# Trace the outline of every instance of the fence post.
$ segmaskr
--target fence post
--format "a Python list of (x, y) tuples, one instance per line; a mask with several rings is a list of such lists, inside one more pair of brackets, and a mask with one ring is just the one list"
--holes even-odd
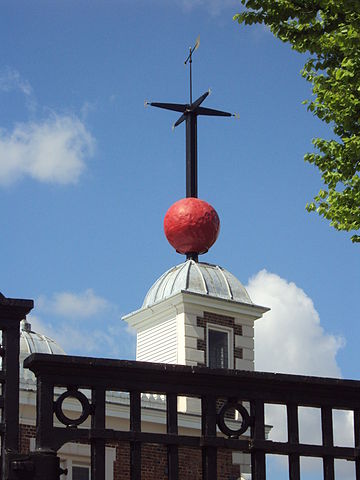
[(2, 367), (0, 374), (0, 380), (2, 387), (2, 393), (0, 397), (0, 406), (2, 409), (2, 421), (0, 425), (1, 443), (1, 473), (0, 478), (7, 479), (9, 462), (7, 461), (7, 457), (19, 452), (19, 354), (20, 332), (20, 321), (23, 320), (33, 307), (33, 301), (29, 300), (6, 298), (0, 292), (0, 329), (2, 333), (1, 346)]

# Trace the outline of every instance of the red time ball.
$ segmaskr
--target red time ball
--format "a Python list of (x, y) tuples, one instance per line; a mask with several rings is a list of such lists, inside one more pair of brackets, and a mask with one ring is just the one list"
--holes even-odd
[(195, 253), (198, 254), (206, 253), (210, 247), (214, 244), (218, 236), (220, 228), (220, 221), (217, 213), (213, 207), (208, 203), (197, 198), (190, 197), (182, 199), (174, 203), (168, 210), (164, 219), (164, 229), (168, 242), (175, 248), (178, 253), (185, 254)]

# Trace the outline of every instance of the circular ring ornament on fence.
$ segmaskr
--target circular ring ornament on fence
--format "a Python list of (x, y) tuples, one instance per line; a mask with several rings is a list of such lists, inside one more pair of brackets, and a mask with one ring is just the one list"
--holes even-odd
[[(54, 411), (58, 420), (62, 423), (67, 426), (77, 426), (81, 424), (88, 418), (91, 413), (91, 407), (87, 398), (83, 393), (75, 389), (71, 389), (61, 394), (54, 404)], [(68, 398), (74, 398), (80, 402), (82, 409), (82, 411), (79, 417), (74, 419), (67, 417), (63, 411), (63, 402)]]
[[(241, 435), (246, 432), (250, 425), (250, 417), (247, 411), (243, 405), (239, 403), (235, 402), (226, 402), (219, 411), (217, 415), (217, 423), (220, 431), (229, 437), (233, 438), (237, 438)], [(239, 414), (241, 418), (241, 425), (238, 429), (234, 430), (228, 427), (225, 422), (225, 414), (231, 409), (236, 410)]]

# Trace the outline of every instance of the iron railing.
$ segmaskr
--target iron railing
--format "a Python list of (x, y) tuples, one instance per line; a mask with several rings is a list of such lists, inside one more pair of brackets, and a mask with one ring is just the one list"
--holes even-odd
[[(266, 454), (280, 454), (288, 457), (290, 480), (300, 480), (300, 456), (323, 458), (324, 480), (334, 480), (334, 459), (344, 459), (355, 462), (356, 479), (360, 480), (360, 382), (356, 381), (230, 370), (215, 370), (203, 367), (189, 367), (138, 362), (40, 354), (33, 354), (25, 360), (25, 366), (35, 373), (37, 380), (37, 424), (36, 447), (38, 451), (53, 456), (64, 443), (78, 440), (87, 441), (91, 444), (91, 479), (101, 480), (105, 479), (104, 451), (106, 441), (125, 441), (130, 443), (131, 480), (141, 480), (141, 445), (147, 443), (167, 445), (168, 457), (168, 480), (179, 480), (178, 451), (180, 446), (196, 447), (202, 450), (202, 480), (217, 480), (217, 449), (226, 449), (251, 453), (252, 480), (266, 480)], [(165, 395), (167, 400), (167, 433), (141, 432), (141, 396), (143, 392)], [(130, 401), (130, 427), (126, 432), (105, 428), (105, 403), (106, 391), (129, 391)], [(196, 397), (201, 399), (201, 410), (202, 424), (200, 436), (178, 435), (178, 396)], [(300, 406), (321, 408), (322, 445), (300, 444), (298, 410)], [(271, 441), (266, 438), (264, 409), (266, 404), (280, 404), (287, 407), (288, 442)], [(351, 410), (354, 416), (354, 447), (334, 446), (332, 413), (334, 409)], [(81, 404), (82, 410), (76, 420), (68, 418), (63, 410), (63, 403), (67, 397), (75, 397)], [(229, 428), (226, 422), (226, 413), (235, 408), (238, 412), (239, 420), (238, 429)], [(66, 391), (55, 400), (54, 387), (65, 387)], [(60, 422), (69, 428), (62, 428), (54, 425), (54, 412)], [(80, 390), (88, 388), (92, 392), (90, 401)], [(89, 416), (92, 422), (89, 427), (81, 426)], [(217, 409), (218, 399), (226, 399), (221, 408)]]

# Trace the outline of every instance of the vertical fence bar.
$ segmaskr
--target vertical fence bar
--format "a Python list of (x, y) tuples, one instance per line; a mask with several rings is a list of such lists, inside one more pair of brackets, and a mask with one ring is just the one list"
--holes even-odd
[[(322, 407), (321, 410), (322, 437), (323, 445), (327, 447), (333, 446), (333, 430), (332, 407)], [(324, 480), (334, 480), (335, 476), (334, 469), (334, 458), (331, 456), (323, 456), (323, 464)]]
[[(5, 332), (3, 328), (1, 331), (2, 336), (1, 355), (2, 366), (0, 374), (1, 381), (0, 384), (1, 391), (0, 404), (1, 413), (0, 430), (1, 449), (0, 454), (0, 478), (4, 478), (6, 466), (5, 461), (5, 452), (6, 440), (5, 442), (6, 424), (5, 393), (5, 381), (6, 377), (5, 368), (5, 349), (3, 345), (4, 342)], [(0, 328), (4, 326), (1, 324)]]
[[(91, 441), (91, 480), (105, 479), (105, 439), (96, 439)], [(105, 389), (97, 387), (92, 390), (92, 403), (93, 411), (91, 419), (91, 429), (105, 429)]]
[[(177, 394), (168, 394), (166, 398), (167, 398), (167, 434), (178, 435), (178, 427), (177, 404)], [(168, 444), (168, 480), (178, 480), (179, 476), (178, 471), (179, 464), (178, 457), (178, 445)]]
[(52, 433), (53, 426), (54, 404), (54, 386), (49, 382), (44, 380), (42, 376), (37, 376), (37, 400), (36, 404), (37, 410), (36, 435), (36, 450), (46, 453), (53, 451), (52, 444)]
[(2, 410), (1, 429), (1, 453), (0, 478), (5, 478), (7, 474), (6, 470), (7, 466), (7, 462), (6, 458), (7, 454), (16, 453), (19, 449), (19, 363), (20, 321), (26, 317), (33, 307), (33, 301), (29, 300), (6, 298), (0, 292), (0, 328), (2, 332), (2, 338), (1, 353), (2, 361), (1, 382), (1, 406)]
[(5, 429), (4, 442), (6, 450), (17, 451), (19, 442), (19, 431), (18, 427), (19, 415), (19, 342), (20, 340), (19, 323), (15, 322), (14, 324), (3, 330), (3, 345), (4, 349), (3, 366), (3, 370), (6, 375), (6, 379), (3, 385), (3, 389), (4, 407), (3, 411), (5, 424), (12, 427)]
[(51, 379), (41, 375), (37, 377), (37, 408), (36, 431), (36, 447), (35, 452), (32, 457), (35, 479), (44, 480), (56, 480), (59, 476), (59, 470), (60, 464), (57, 455), (57, 439), (53, 434), (54, 404), (54, 385)]
[(211, 440), (212, 438), (216, 438), (216, 426), (217, 422), (216, 401), (216, 397), (211, 396), (202, 397), (202, 431), (203, 439), (205, 444), (202, 448), (202, 470), (203, 480), (217, 480), (217, 447), (207, 445), (207, 440)]
[[(253, 420), (253, 425), (251, 428), (251, 435), (256, 445), (256, 440), (265, 440), (265, 427), (264, 404), (263, 400), (255, 400), (250, 402), (250, 408), (251, 416)], [(264, 451), (260, 451), (255, 448), (255, 451), (251, 453), (251, 458), (252, 480), (266, 480), (266, 459)]]
[[(5, 426), (3, 422), (4, 418), (3, 412), (4, 406), (4, 393), (5, 375), (3, 361), (4, 353), (5, 355), (5, 350), (0, 341), (0, 360), (1, 364), (0, 373), (0, 408), (1, 412), (0, 423), (0, 436), (1, 440), (3, 439), (3, 435), (5, 432)], [(0, 335), (2, 335), (1, 325), (0, 327)], [(0, 467), (0, 473), (1, 471), (1, 465)], [(1, 452), (0, 450), (0, 454), (1, 456)]]
[[(299, 436), (298, 413), (298, 406), (291, 404), (287, 404), (287, 418), (288, 440), (289, 443), (298, 445), (299, 441)], [(300, 458), (299, 454), (292, 453), (288, 455), (289, 469), (289, 480), (300, 480)]]
[[(130, 394), (130, 431), (134, 433), (141, 432), (141, 393), (137, 391), (131, 391)], [(130, 480), (141, 480), (141, 443), (136, 440), (130, 442)]]
[[(354, 413), (354, 444), (355, 448), (359, 449), (360, 447), (360, 409), (355, 409), (353, 413)], [(360, 458), (356, 456), (355, 463), (356, 480), (360, 480)]]

